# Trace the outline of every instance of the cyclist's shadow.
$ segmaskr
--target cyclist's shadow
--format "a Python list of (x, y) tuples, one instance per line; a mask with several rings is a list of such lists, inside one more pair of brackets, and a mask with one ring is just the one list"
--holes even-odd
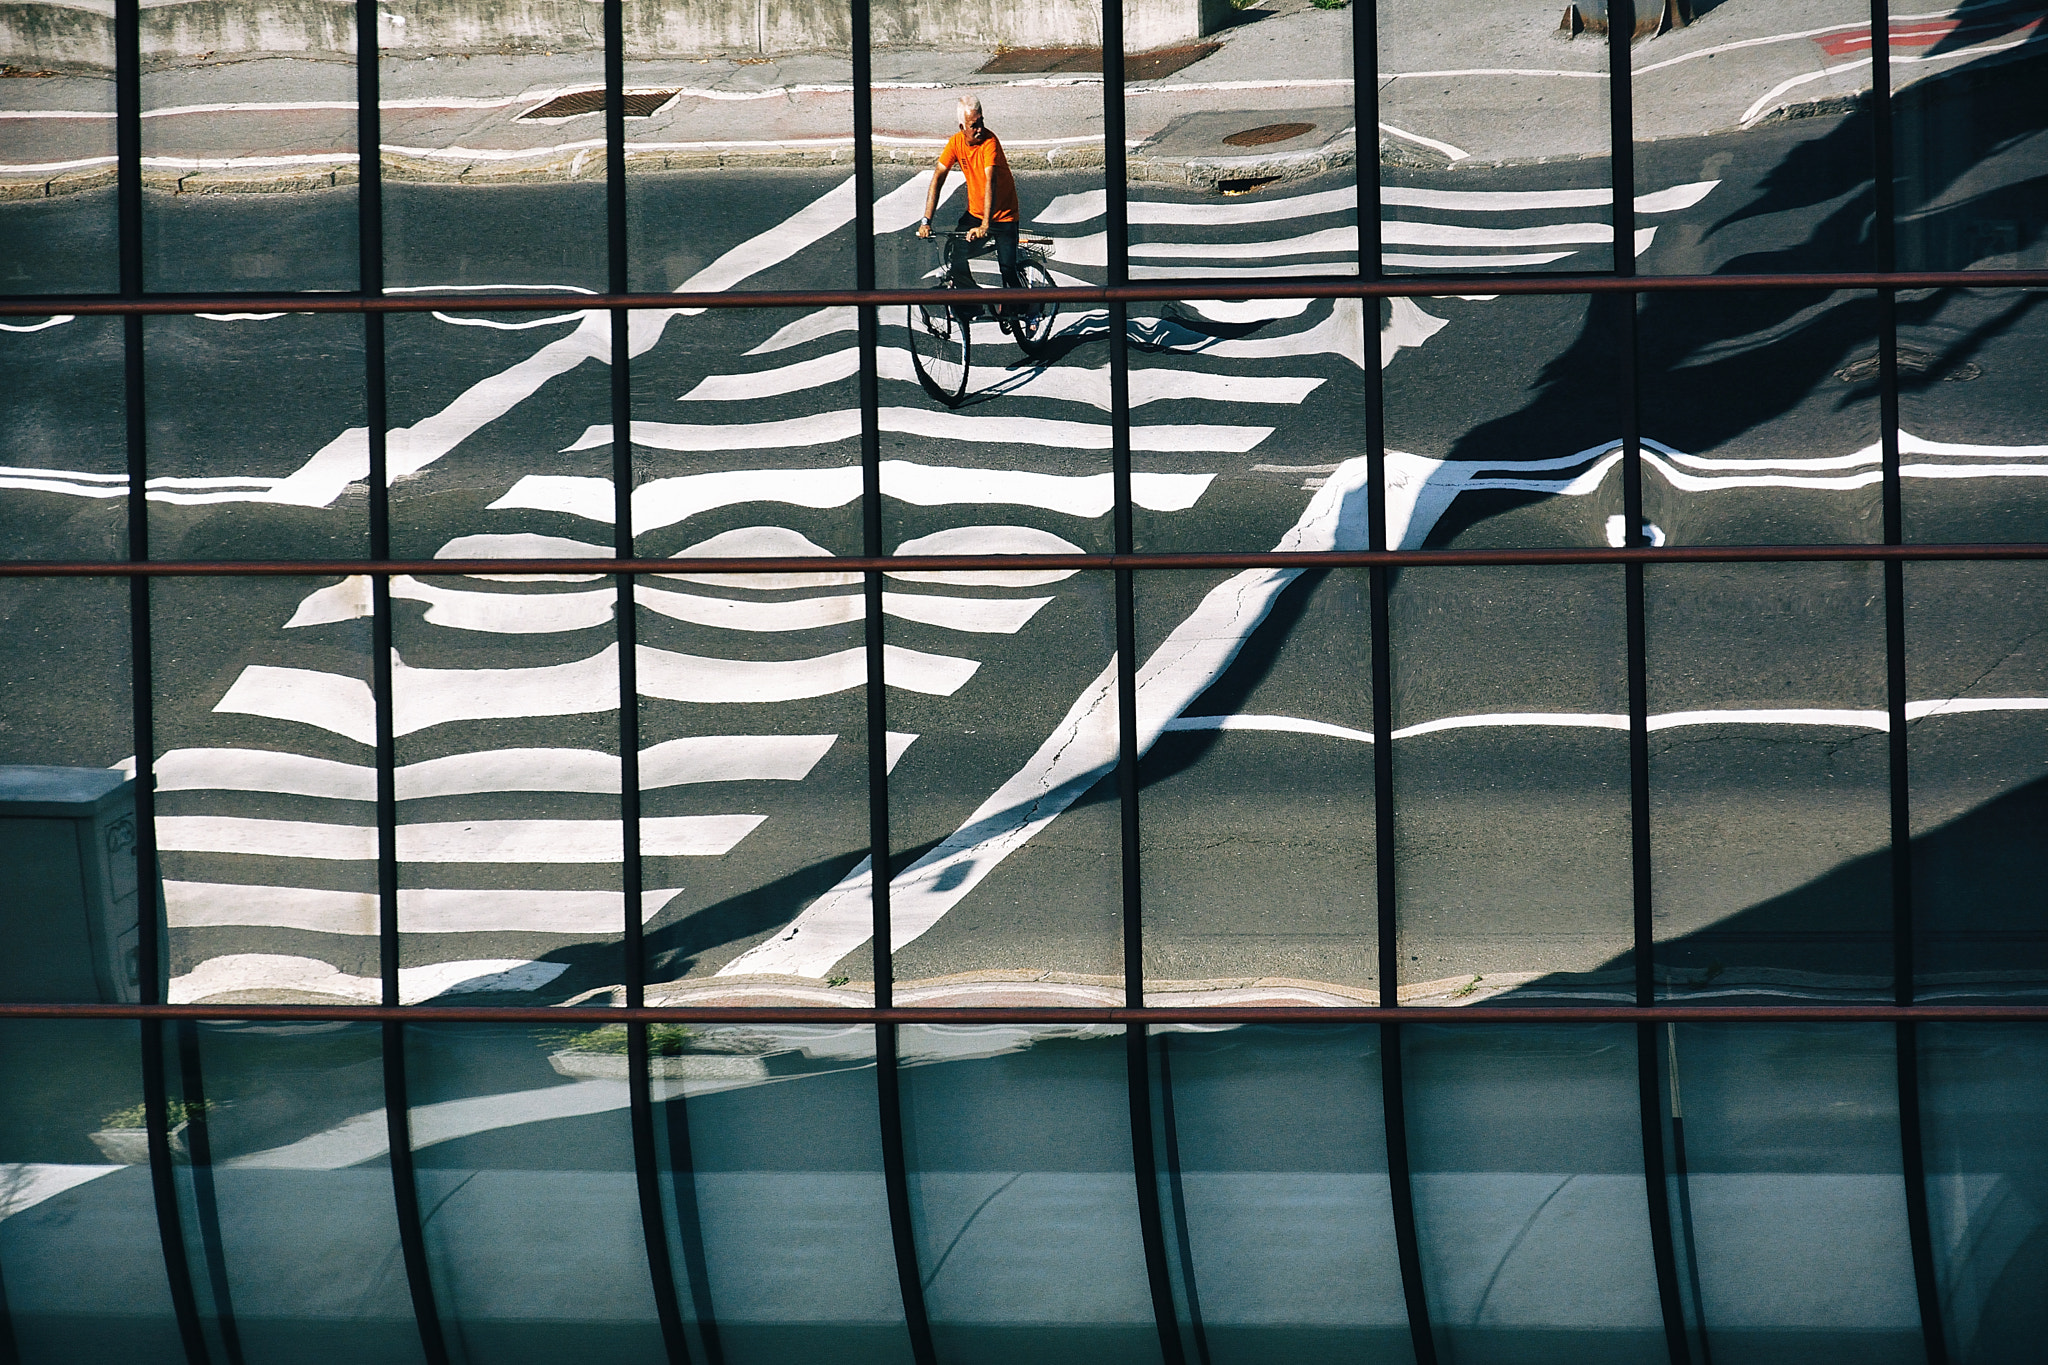
[[(973, 385), (951, 407), (956, 411), (1008, 397), (1029, 396), (1032, 385), (1082, 351), (1110, 339), (1110, 314), (1100, 309), (1062, 319), (1051, 336), (1005, 364), (999, 372), (990, 367), (988, 381)], [(1130, 350), (1151, 354), (1195, 354), (1211, 343), (1250, 335), (1269, 325), (1267, 318), (1238, 324), (1213, 321), (1170, 304), (1160, 316), (1130, 316), (1125, 327)], [(1107, 355), (1099, 367), (1087, 366), (1107, 386)], [(993, 323), (993, 318), (985, 309), (976, 314), (978, 323)]]

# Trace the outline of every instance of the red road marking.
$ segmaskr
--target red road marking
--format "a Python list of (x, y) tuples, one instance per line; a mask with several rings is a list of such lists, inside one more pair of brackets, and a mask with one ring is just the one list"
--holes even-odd
[[(1996, 36), (2010, 36), (2037, 27), (2046, 16), (2039, 13), (2008, 14), (1989, 22), (1974, 22), (1965, 27), (1958, 17), (1893, 25), (1889, 35), (1891, 47), (1931, 47), (1958, 31), (1971, 35), (1973, 42)], [(1869, 28), (1820, 35), (1814, 41), (1828, 57), (1840, 57), (1869, 52), (1872, 43)]]

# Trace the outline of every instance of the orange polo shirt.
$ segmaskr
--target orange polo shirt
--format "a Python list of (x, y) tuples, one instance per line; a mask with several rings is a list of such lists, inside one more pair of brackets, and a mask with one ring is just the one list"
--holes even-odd
[(977, 217), (985, 216), (989, 169), (994, 168), (994, 211), (991, 222), (1014, 223), (1019, 222), (1019, 208), (1015, 183), (998, 139), (991, 132), (977, 145), (971, 143), (964, 129), (953, 135), (940, 154), (938, 164), (942, 168), (961, 167), (966, 177), (969, 212)]

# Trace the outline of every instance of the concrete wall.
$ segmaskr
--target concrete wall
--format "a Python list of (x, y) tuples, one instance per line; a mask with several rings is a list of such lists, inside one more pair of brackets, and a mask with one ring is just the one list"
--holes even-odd
[[(851, 24), (843, 0), (625, 0), (626, 51), (633, 58), (845, 51)], [(206, 53), (353, 53), (357, 7), (346, 0), (142, 0), (141, 47), (145, 62), (158, 63)], [(393, 55), (594, 49), (602, 46), (601, 0), (385, 0), (379, 14), (380, 47)], [(1100, 38), (1099, 0), (872, 0), (872, 33), (877, 44), (956, 48), (1097, 46)], [(112, 0), (54, 3), (0, 0), (0, 55), (8, 64), (60, 68), (110, 68), (113, 63)], [(1228, 0), (1125, 0), (1126, 48), (1139, 51), (1193, 41), (1218, 23)]]

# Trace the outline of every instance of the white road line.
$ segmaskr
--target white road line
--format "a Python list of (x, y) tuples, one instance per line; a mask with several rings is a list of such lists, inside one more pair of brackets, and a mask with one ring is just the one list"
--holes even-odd
[[(1115, 766), (1118, 754), (1116, 664), (1113, 659), (1076, 701), (1032, 759), (975, 811), (957, 831), (892, 881), (892, 941), (898, 948), (924, 933), (1014, 851), (1025, 844)], [(1137, 675), (1138, 753), (1147, 751), (1168, 722), (1221, 676), (1299, 570), (1253, 570), (1237, 575), (1211, 591), (1141, 667)], [(818, 977), (869, 938), (872, 869), (864, 864), (803, 910), (788, 926), (720, 969), (720, 976), (775, 972)], [(1366, 544), (1367, 461), (1361, 458), (1342, 463), (1277, 547), (1283, 551), (1345, 548)]]
[[(496, 634), (542, 634), (609, 626), (618, 600), (614, 589), (572, 593), (501, 593), (442, 588), (399, 574), (391, 579), (392, 598), (430, 603), (424, 621), (437, 626)], [(677, 592), (648, 584), (635, 584), (638, 604), (665, 617), (708, 627), (756, 633), (808, 630), (857, 622), (864, 618), (864, 598), (858, 593), (784, 601), (752, 601)], [(1051, 599), (1018, 600), (884, 593), (883, 609), (888, 615), (971, 633), (1014, 634)], [(357, 575), (307, 596), (286, 628), (311, 626), (369, 617), (371, 610), (368, 578)], [(675, 576), (740, 580), (735, 586), (782, 587), (774, 583), (747, 584), (748, 575)]]
[(30, 333), (48, 329), (75, 321), (75, 315), (58, 315), (33, 324), (18, 324), (0, 323), (0, 330), (17, 333)]
[[(1134, 367), (1130, 372), (1130, 404), (1133, 408), (1160, 401), (1195, 400), (1296, 405), (1324, 381), (1315, 378), (1242, 376), (1176, 369)], [(858, 372), (858, 348), (849, 348), (762, 372), (707, 375), (678, 401), (743, 401), (801, 391), (849, 378)], [(1105, 367), (1055, 366), (1010, 371), (994, 370), (990, 382), (974, 387), (972, 393), (1081, 402), (1105, 411), (1110, 407), (1109, 370)], [(909, 350), (884, 346), (876, 352), (880, 378), (909, 383), (918, 383)]]
[[(423, 863), (610, 863), (622, 857), (621, 824), (615, 820), (519, 819), (413, 823), (401, 822), (395, 834), (399, 861)], [(162, 851), (343, 861), (368, 861), (377, 858), (377, 828), (370, 826), (224, 816), (159, 816), (156, 821), (158, 845)], [(721, 856), (767, 818), (756, 814), (724, 815), (646, 818), (641, 821), (641, 849), (647, 856)]]
[[(398, 894), (398, 919), (402, 933), (552, 933), (570, 935), (614, 935), (623, 931), (625, 898), (619, 892), (544, 890), (401, 890)], [(168, 923), (174, 929), (221, 927), (268, 927), (360, 936), (378, 933), (377, 894), (278, 886), (166, 881), (164, 886)], [(654, 918), (681, 888), (645, 891), (641, 899), (643, 923)]]
[[(190, 973), (170, 979), (168, 1003), (189, 1003), (238, 991), (279, 990), (330, 996), (372, 1005), (381, 1002), (382, 988), (379, 978), (350, 975), (323, 961), (296, 956), (265, 954), (231, 954), (202, 961)], [(534, 991), (567, 971), (567, 964), (513, 959), (490, 959), (447, 962), (399, 970), (399, 1001), (408, 1005), (443, 996), (469, 993)]]
[(1576, 253), (1569, 251), (1559, 252), (1498, 255), (1451, 255), (1386, 253), (1381, 257), (1384, 264), (1413, 268), (1470, 270), (1548, 264)]
[[(1081, 547), (1034, 526), (976, 525), (951, 528), (902, 542), (893, 553), (907, 555), (988, 554), (1044, 554), (1083, 553)], [(890, 576), (906, 581), (975, 586), (1029, 587), (1061, 581), (1074, 576), (1079, 570), (1022, 569), (971, 571), (900, 571)]]
[(1355, 253), (1358, 243), (1357, 229), (1352, 226), (1320, 230), (1295, 237), (1254, 242), (1199, 243), (1140, 242), (1129, 244), (1129, 254), (1134, 258), (1262, 260), (1277, 256), (1325, 253)]
[[(502, 792), (564, 792), (617, 794), (621, 769), (616, 756), (592, 750), (556, 748), (510, 748), (451, 755), (400, 766), (395, 773), (397, 800)], [(287, 752), (232, 748), (169, 750), (153, 766), (159, 791), (238, 790), (360, 801), (375, 800), (375, 768)], [(640, 786), (645, 790), (712, 782), (803, 780), (836, 740), (834, 735), (686, 736), (644, 748), (639, 756)]]
[[(1355, 187), (1272, 200), (1231, 203), (1130, 202), (1129, 219), (1131, 224), (1241, 225), (1338, 212), (1355, 212), (1359, 203)], [(1614, 201), (1612, 188), (1536, 191), (1464, 191), (1382, 186), (1379, 199), (1383, 207), (1412, 207), (1468, 212), (1507, 212), (1544, 209), (1608, 207)], [(1057, 196), (1033, 221), (1047, 226), (1086, 223), (1106, 213), (1106, 191), (1094, 190)], [(1638, 213), (1659, 213), (1691, 208), (1722, 182), (1711, 179), (1637, 196), (1633, 205)], [(846, 330), (853, 326), (849, 308)]]
[[(862, 473), (856, 465), (817, 469), (736, 470), (652, 480), (634, 489), (633, 522), (639, 534), (661, 529), (714, 509), (745, 502), (774, 502), (817, 508), (840, 507), (862, 496)], [(1112, 475), (1054, 475), (1023, 471), (962, 468), (885, 459), (881, 465), (884, 495), (924, 507), (961, 504), (1030, 506), (1092, 519), (1109, 513), (1113, 499)], [(614, 517), (611, 481), (601, 477), (528, 475), (490, 506), (564, 512), (608, 524)], [(1211, 474), (1134, 473), (1131, 480), (1136, 505), (1155, 511), (1182, 511), (1195, 504), (1215, 476)]]
[[(803, 448), (858, 439), (861, 419), (857, 409), (846, 409), (762, 423), (702, 424), (632, 422), (632, 442), (649, 448), (699, 453)], [(1017, 416), (978, 416), (920, 408), (885, 407), (879, 411), (881, 431), (980, 444), (1020, 444), (1072, 449), (1109, 449), (1112, 440), (1108, 424)], [(1245, 453), (1271, 435), (1271, 427), (1204, 425), (1137, 426), (1131, 428), (1131, 448), (1136, 451)], [(565, 452), (610, 446), (613, 439), (611, 424), (591, 425)]]
[(857, 330), (857, 310), (851, 306), (820, 309), (782, 326), (769, 339), (743, 354), (750, 356), (764, 354), (800, 345), (824, 336)]
[(1469, 159), (1471, 153), (1454, 145), (1419, 134), (1401, 129), (1381, 121), (1377, 126), (1380, 131), (1440, 152), (1454, 162)]
[[(402, 735), (457, 721), (602, 713), (617, 708), (616, 644), (589, 658), (567, 664), (519, 669), (417, 669), (393, 659), (395, 734)], [(828, 695), (866, 685), (865, 652), (860, 647), (809, 659), (764, 661), (703, 658), (639, 646), (637, 653), (640, 695), (703, 704), (760, 704)], [(361, 679), (304, 669), (257, 665), (246, 668), (213, 710), (218, 713), (255, 715), (306, 724), (368, 744), (375, 742), (374, 711), (369, 685)], [(891, 645), (884, 648), (888, 685), (932, 695), (951, 695), (967, 682), (980, 666), (977, 661), (919, 652)]]
[[(1883, 732), (1889, 729), (1887, 712), (1875, 709), (1827, 708), (1730, 708), (1661, 713), (1647, 717), (1646, 730), (1654, 732), (1686, 727), (1771, 725), (1860, 728)], [(1628, 716), (1615, 713), (1485, 713), (1432, 720), (1392, 731), (1390, 737), (1397, 740), (1456, 730), (1487, 728), (1594, 728), (1627, 731)], [(1166, 724), (1166, 731), (1265, 731), (1309, 734), (1372, 744), (1371, 733), (1323, 722), (1277, 715), (1231, 714), (1181, 717)], [(2048, 711), (2048, 698), (1962, 698), (1909, 702), (1905, 708), (1907, 721), (1965, 713)]]

